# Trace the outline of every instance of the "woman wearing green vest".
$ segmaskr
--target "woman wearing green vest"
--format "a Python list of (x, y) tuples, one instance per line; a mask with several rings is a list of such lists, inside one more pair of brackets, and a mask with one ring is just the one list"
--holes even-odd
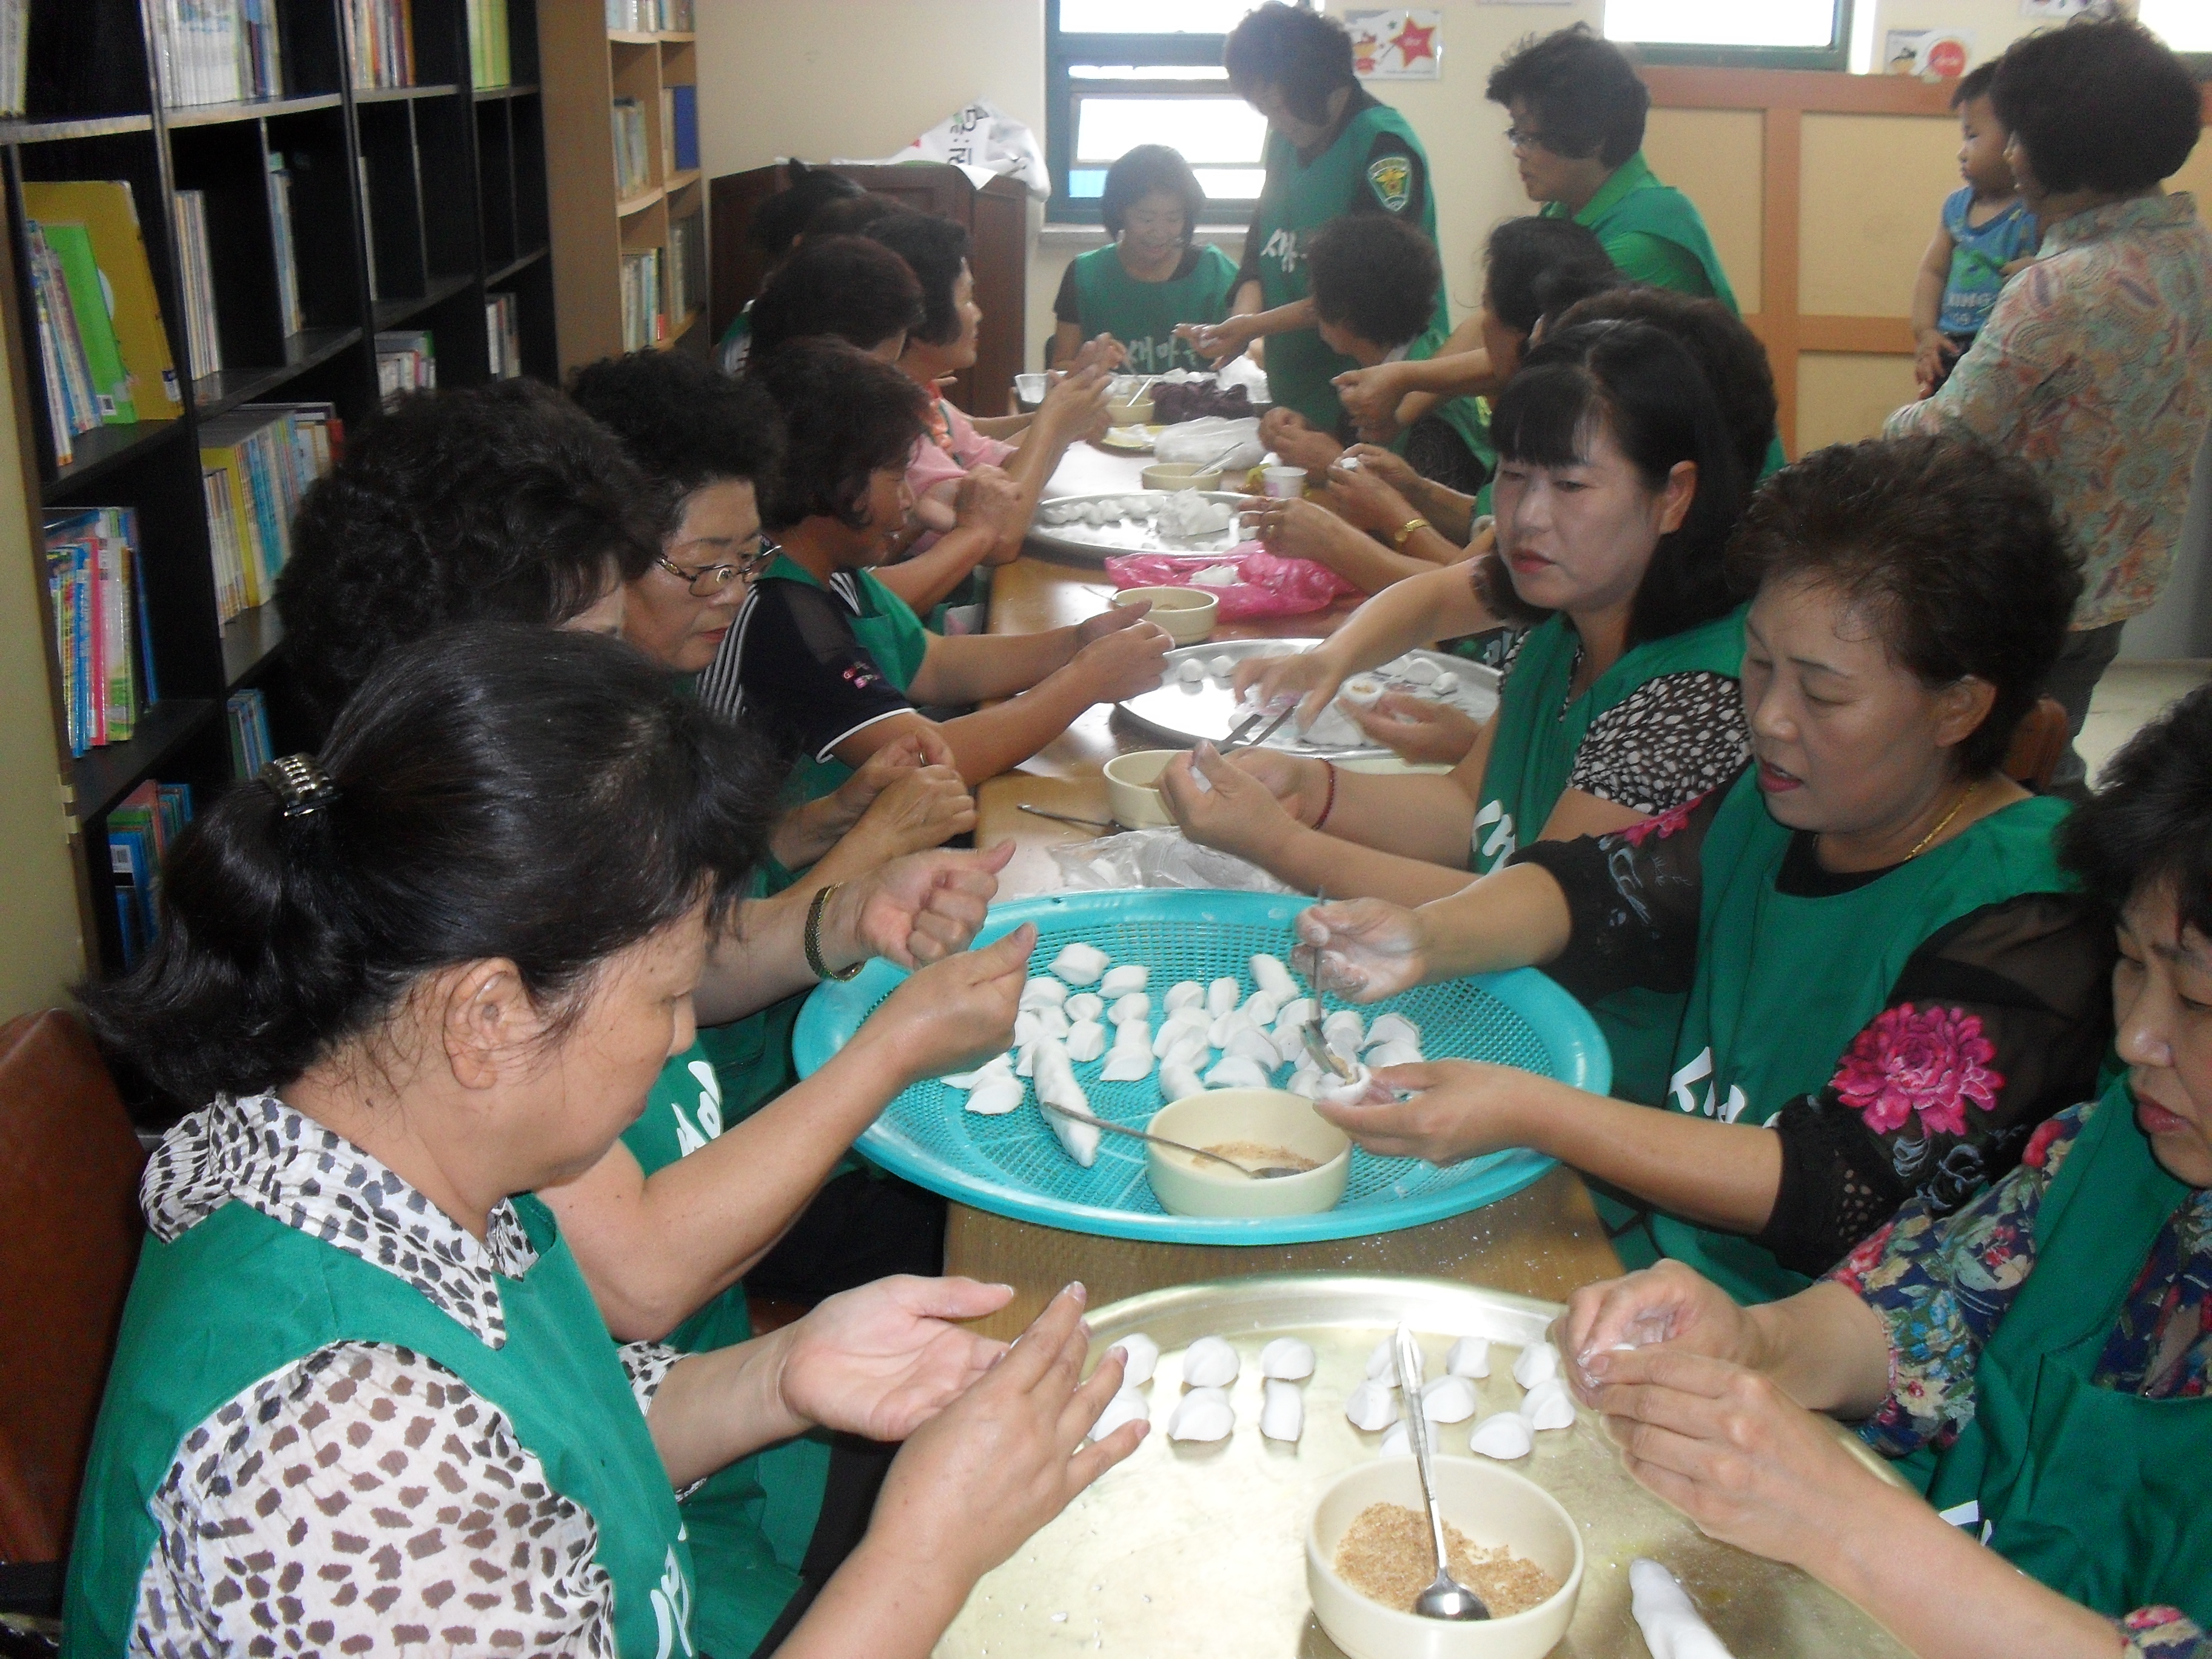
[[(866, 1537), (783, 1642), (784, 1653), (925, 1654), (976, 1579), (1140, 1437), (1125, 1431), (1071, 1456), (1120, 1376), (1114, 1357), (1079, 1391), (1080, 1292), (1061, 1297), (1012, 1353), (948, 1323), (1003, 1306), (1006, 1291), (963, 1280), (896, 1279), (833, 1300), (774, 1336), (707, 1354), (611, 1342), (550, 1212), (528, 1194), (592, 1167), (632, 1117), (662, 1061), (690, 1043), (691, 989), (760, 840), (775, 778), (750, 740), (683, 698), (632, 652), (581, 635), (499, 629), (447, 634), (392, 654), (339, 717), (320, 757), (290, 756), (212, 806), (172, 851), (159, 939), (133, 975), (85, 995), (100, 1033), (178, 1097), (209, 1100), (156, 1149), (141, 1188), (149, 1227), (82, 1486), (64, 1613), (67, 1651), (598, 1652), (654, 1659), (697, 1653), (701, 1596), (675, 1492), (759, 1446), (819, 1425), (908, 1441)], [(1028, 939), (995, 967), (1018, 989)]]
[[(2212, 1530), (2204, 1524), (2204, 1472), (2212, 1455), (2212, 695), (2199, 690), (2136, 736), (2063, 834), (2063, 859), (2118, 928), (2111, 999), (2124, 1077), (2042, 1126), (2014, 1171), (1946, 1224), (1916, 1200), (1824, 1282), (1788, 1300), (1746, 1310), (1675, 1263), (1578, 1292), (1560, 1336), (1577, 1389), (1611, 1419), (1632, 1473), (1717, 1538), (1798, 1565), (1859, 1603), (1924, 1659), (1998, 1653), (2194, 1659), (2212, 1646)], [(1810, 1417), (1816, 1410), (1848, 1420), (1885, 1456), (1938, 1454), (1929, 1504), (1873, 1479)]]
[[(793, 342), (754, 369), (786, 416), (787, 453), (763, 516), (782, 546), (740, 609), (732, 639), (702, 684), (702, 699), (760, 727), (798, 757), (793, 792), (809, 798), (832, 791), (883, 746), (931, 732), (950, 746), (957, 772), (970, 786), (1012, 768), (1058, 736), (1084, 709), (1156, 687), (1170, 638), (1134, 609), (1109, 606), (1082, 624), (1028, 635), (941, 635), (930, 633), (873, 573), (914, 505), (907, 469), (927, 420), (927, 396), (907, 375), (841, 343)], [(1003, 700), (939, 723), (916, 708), (961, 706)]]
[(1747, 619), (1742, 690), (1755, 763), (1730, 787), (1617, 835), (1524, 847), (1507, 870), (1415, 912), (1369, 901), (1316, 911), (1304, 931), (1372, 997), (1397, 985), (1515, 965), (1544, 965), (1577, 995), (1686, 992), (1657, 1111), (1464, 1061), (1384, 1073), (1408, 1098), (1338, 1115), (1370, 1149), (1449, 1162), (1507, 1146), (1533, 1146), (1606, 1182), (1605, 1212), (1626, 1260), (1686, 1259), (1744, 1299), (1772, 1298), (1828, 1268), (1911, 1197), (1948, 1214), (2011, 1167), (2038, 1123), (2094, 1089), (2109, 1034), (2100, 994), (2110, 946), (2101, 922), (2058, 866), (2051, 842), (2065, 804), (2027, 794), (1998, 769), (2057, 644), (2080, 578), (2042, 491), (2017, 464), (1959, 443), (1918, 441), (1828, 448), (1777, 476), (1750, 506), (1731, 553), (1740, 577), (1758, 589)]
[[(1653, 329), (1629, 326), (1568, 331), (1535, 350), (1498, 404), (1493, 427), (1500, 451), (1499, 524), (1510, 588), (1490, 599), (1546, 617), (1525, 634), (1506, 672), (1498, 712), (1451, 775), (1372, 775), (1273, 750), (1243, 750), (1231, 763), (1201, 749), (1194, 765), (1213, 787), (1199, 791), (1191, 759), (1178, 759), (1164, 775), (1164, 792), (1187, 836), (1250, 860), (1301, 890), (1382, 896), (1409, 903), (1445, 896), (1502, 864), (1522, 842), (1617, 830), (1702, 794), (1737, 773), (1746, 748), (1735, 678), (1742, 651), (1741, 617), (1722, 564), (1722, 549), (1742, 508), (1742, 483), (1705, 380), (1680, 344)], [(1655, 1098), (1663, 1084), (1679, 999), (1630, 988), (1596, 1011), (1615, 1051), (1615, 1087), (1632, 1098)]]
[[(1523, 189), (1544, 217), (1571, 220), (1592, 230), (1626, 281), (1719, 300), (1733, 313), (1739, 307), (1696, 205), (1683, 192), (1659, 183), (1641, 153), (1650, 95), (1622, 49), (1579, 24), (1519, 45), (1491, 74), (1486, 96), (1510, 112), (1509, 137)], [(1366, 373), (1350, 379), (1343, 392), (1348, 408), (1376, 421), (1393, 410), (1409, 418), (1425, 409), (1427, 397), (1492, 392), (1498, 380), (1474, 331), (1464, 324), (1443, 350), (1425, 364)], [(1421, 394), (1401, 410), (1400, 400)]]
[[(1184, 331), (1202, 356), (1218, 364), (1262, 339), (1271, 400), (1327, 430), (1341, 413), (1333, 379), (1357, 364), (1323, 342), (1316, 329), (1304, 263), (1304, 241), (1322, 226), (1348, 213), (1379, 212), (1403, 220), (1434, 242), (1437, 221), (1425, 152), (1407, 119), (1359, 86), (1350, 37), (1340, 21), (1301, 8), (1267, 3), (1255, 7), (1226, 38), (1223, 58), (1231, 88), (1267, 120), (1264, 185), (1249, 229), (1232, 314), (1218, 324)], [(1440, 330), (1449, 330), (1449, 311), (1439, 289), (1432, 322)]]
[(1229, 313), (1237, 269), (1218, 247), (1193, 240), (1206, 198), (1182, 155), (1167, 145), (1143, 144), (1125, 152), (1108, 170), (1100, 198), (1100, 214), (1109, 243), (1070, 261), (1054, 302), (1056, 328), (1052, 348), (1052, 368), (1075, 369), (1086, 343), (1103, 336), (1121, 351), (1118, 367), (1131, 374), (1150, 374), (1202, 366), (1179, 325), (1217, 323)]

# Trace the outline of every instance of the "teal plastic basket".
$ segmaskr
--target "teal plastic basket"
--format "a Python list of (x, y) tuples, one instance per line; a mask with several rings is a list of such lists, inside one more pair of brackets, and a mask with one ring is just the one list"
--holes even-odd
[[(968, 1114), (963, 1092), (933, 1079), (902, 1092), (857, 1144), (868, 1158), (895, 1174), (972, 1207), (1069, 1231), (1167, 1243), (1262, 1245), (1358, 1237), (1419, 1225), (1475, 1209), (1520, 1190), (1550, 1169), (1553, 1161), (1526, 1150), (1504, 1151), (1441, 1170), (1416, 1160), (1380, 1158), (1354, 1148), (1346, 1194), (1335, 1208), (1319, 1214), (1268, 1219), (1174, 1216), (1162, 1210), (1146, 1177), (1143, 1143), (1109, 1135), (1088, 1170), (1066, 1157), (1032, 1098), (1002, 1116)], [(1261, 951), (1288, 959), (1293, 919), (1310, 899), (1202, 889), (1088, 891), (996, 905), (977, 941), (987, 945), (1027, 921), (1040, 929), (1030, 973), (1042, 974), (1066, 944), (1087, 941), (1109, 952), (1115, 962), (1148, 965), (1157, 1019), (1164, 990), (1176, 981), (1232, 976), (1250, 994), (1249, 957)], [(1430, 985), (1360, 1009), (1367, 1018), (1393, 1008), (1419, 1024), (1425, 1055), (1484, 1060), (1514, 1066), (1601, 1094), (1610, 1086), (1610, 1054), (1588, 1012), (1545, 975), (1523, 969)], [(906, 975), (879, 959), (850, 981), (820, 985), (801, 1011), (793, 1042), (800, 1075), (817, 1071)], [(1094, 1115), (1140, 1128), (1162, 1105), (1157, 1079), (1106, 1083), (1098, 1060), (1075, 1067)]]

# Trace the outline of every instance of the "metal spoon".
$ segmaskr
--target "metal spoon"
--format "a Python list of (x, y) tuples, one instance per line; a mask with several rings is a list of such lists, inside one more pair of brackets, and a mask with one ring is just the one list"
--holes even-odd
[[(1315, 1013), (1301, 1030), (1301, 1039), (1307, 1051), (1318, 1065), (1344, 1081), (1349, 1082), (1356, 1076), (1357, 1066), (1342, 1059), (1328, 1047), (1322, 1031), (1322, 1021), (1326, 1012), (1326, 994), (1322, 981), (1320, 947), (1310, 947), (1312, 970), (1309, 977), (1314, 989)], [(1293, 922), (1294, 940), (1290, 960), (1295, 964), (1300, 951), (1310, 949), (1295, 941), (1295, 926)], [(1317, 887), (1316, 903), (1327, 903), (1325, 885)]]
[(1042, 1099), (1040, 1103), (1060, 1115), (1096, 1128), (1165, 1146), (1211, 1162), (1226, 1164), (1249, 1178), (1259, 1180), (1279, 1178), (1309, 1172), (1291, 1167), (1267, 1165), (1254, 1168), (1224, 1156), (1069, 1109)]
[(1421, 1395), (1422, 1379), (1420, 1353), (1410, 1328), (1401, 1324), (1395, 1329), (1394, 1345), (1407, 1429), (1427, 1509), (1437, 1566), (1436, 1578), (1418, 1595), (1413, 1610), (1420, 1616), (1454, 1621), (1487, 1620), (1492, 1615), (1482, 1598), (1452, 1578), (1449, 1571), (1447, 1541), (1434, 1486), (1427, 1425)]

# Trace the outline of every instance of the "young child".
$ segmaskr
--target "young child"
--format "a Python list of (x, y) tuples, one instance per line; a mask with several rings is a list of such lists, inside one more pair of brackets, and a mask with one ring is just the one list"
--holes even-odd
[(1950, 100), (1960, 114), (1963, 137), (1959, 162), (1966, 185), (1948, 197), (1915, 284), (1912, 320), (1917, 345), (1915, 365), (1921, 398), (1939, 388), (1985, 322), (2006, 281), (2033, 259), (2041, 234), (2036, 220), (2021, 198), (2004, 155), (2007, 136), (1988, 97), (1996, 67), (1992, 62), (1963, 76)]

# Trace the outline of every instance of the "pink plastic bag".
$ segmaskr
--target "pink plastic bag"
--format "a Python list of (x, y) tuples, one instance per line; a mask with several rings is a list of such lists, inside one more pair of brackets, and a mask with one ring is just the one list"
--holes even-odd
[[(1326, 567), (1311, 561), (1275, 556), (1255, 539), (1215, 555), (1130, 554), (1107, 558), (1103, 568), (1117, 588), (1157, 586), (1194, 586), (1218, 595), (1218, 619), (1224, 622), (1303, 614), (1325, 609), (1340, 596), (1360, 591)], [(1192, 580), (1199, 572), (1219, 566), (1235, 567), (1238, 580), (1221, 587)]]

